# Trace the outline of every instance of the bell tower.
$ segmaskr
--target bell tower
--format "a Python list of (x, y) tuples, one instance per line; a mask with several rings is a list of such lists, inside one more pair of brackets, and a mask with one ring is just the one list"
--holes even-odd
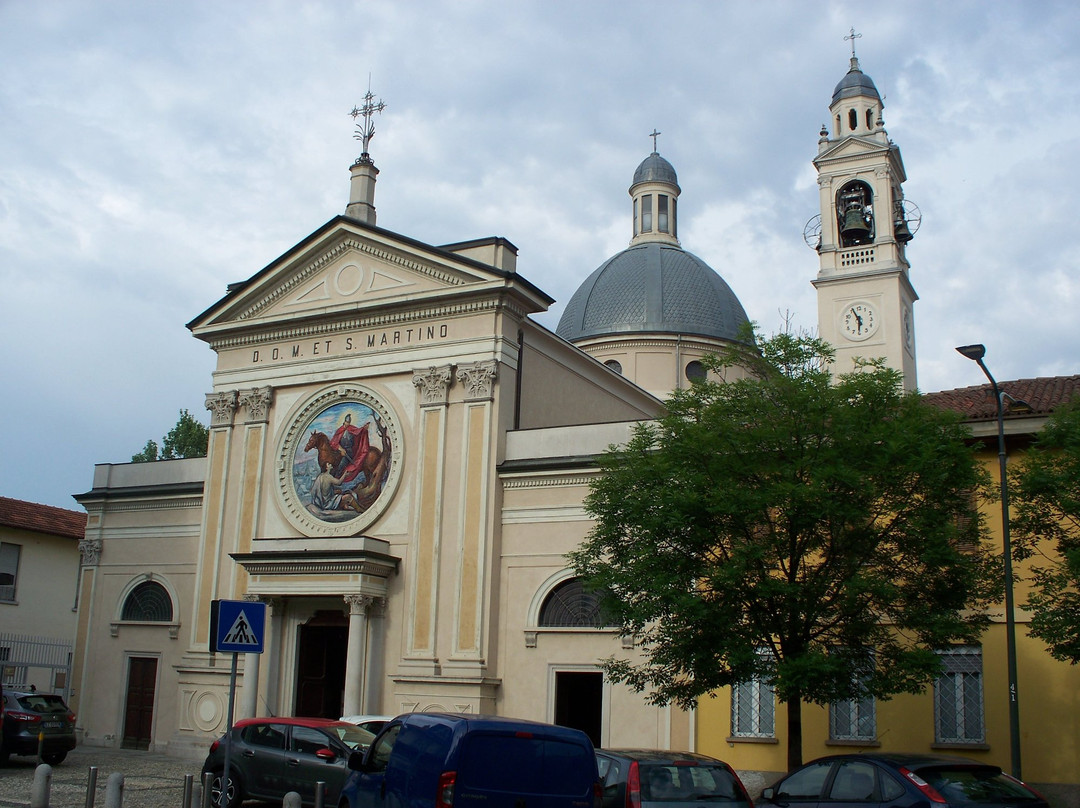
[(849, 71), (835, 87), (830, 107), (831, 124), (821, 127), (817, 156), (813, 162), (818, 174), (821, 213), (809, 221), (803, 234), (807, 242), (819, 255), (819, 272), (813, 283), (818, 293), (818, 334), (836, 348), (836, 373), (852, 371), (856, 359), (885, 359), (887, 365), (903, 372), (905, 391), (917, 387), (914, 336), (913, 305), (918, 297), (910, 281), (906, 247), (921, 223), (918, 208), (903, 198), (902, 183), (907, 179), (899, 150), (884, 129), (882, 100), (871, 78), (861, 71), (854, 49), (854, 39), (860, 36), (853, 31), (847, 38), (853, 42)]

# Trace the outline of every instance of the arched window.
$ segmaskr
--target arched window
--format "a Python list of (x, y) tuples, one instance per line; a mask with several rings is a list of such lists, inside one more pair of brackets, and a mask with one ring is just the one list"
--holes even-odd
[(128, 595), (124, 602), (121, 614), (121, 620), (143, 622), (171, 622), (173, 617), (173, 611), (171, 599), (165, 587), (154, 581), (144, 581), (136, 586)]
[(873, 120), (872, 116), (873, 110), (868, 108), (866, 111), (866, 123), (867, 129), (872, 130), (873, 128)]
[(602, 613), (600, 594), (594, 591), (587, 591), (580, 578), (571, 578), (556, 586), (548, 595), (541, 606), (538, 623), (540, 627), (557, 628), (601, 628), (614, 625), (611, 621), (606, 619)]
[(849, 109), (849, 128), (853, 131), (857, 129), (858, 123), (857, 113), (855, 109)]

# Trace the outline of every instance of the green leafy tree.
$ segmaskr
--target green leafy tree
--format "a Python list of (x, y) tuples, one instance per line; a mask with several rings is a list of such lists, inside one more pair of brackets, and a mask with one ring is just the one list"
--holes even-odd
[(208, 428), (193, 417), (187, 409), (181, 409), (177, 423), (163, 438), (160, 450), (157, 442), (152, 439), (148, 440), (142, 451), (132, 456), (132, 462), (141, 462), (196, 457), (205, 457), (207, 453), (209, 432)]
[(1053, 413), (1029, 452), (1010, 471), (1015, 510), (1010, 526), (1016, 538), (1014, 545), (1016, 558), (1035, 558), (1031, 572), (1033, 587), (1025, 606), (1033, 614), (1028, 632), (1046, 643), (1053, 658), (1075, 664), (1080, 662), (1080, 398)]
[(748, 331), (745, 346), (732, 348), (706, 362), (715, 371), (744, 368), (746, 378), (726, 383), (703, 381), (673, 395), (664, 418), (639, 425), (624, 450), (610, 449), (585, 501), (595, 527), (569, 560), (589, 586), (603, 593), (604, 607), (643, 650), (639, 661), (610, 658), (603, 663), (608, 676), (649, 695), (650, 702), (693, 707), (698, 698), (757, 677), (770, 683), (787, 707), (788, 765), (796, 767), (802, 761), (802, 701), (820, 704), (870, 695), (884, 699), (901, 692), (920, 692), (941, 670), (935, 650), (953, 642), (975, 642), (988, 622), (981, 608), (991, 601), (999, 575), (993, 556), (979, 548), (981, 525), (970, 494), (985, 481), (958, 417), (928, 405), (916, 394), (903, 394), (900, 374), (876, 362), (834, 380), (828, 371), (835, 354), (825, 341), (784, 333), (765, 339)]
[(156, 441), (149, 438), (142, 451), (132, 456), (132, 462), (149, 462), (159, 460), (159, 447)]

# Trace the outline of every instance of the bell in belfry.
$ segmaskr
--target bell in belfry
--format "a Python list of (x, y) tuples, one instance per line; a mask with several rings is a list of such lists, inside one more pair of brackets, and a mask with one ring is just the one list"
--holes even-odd
[(868, 217), (863, 206), (853, 201), (847, 208), (845, 212), (841, 232), (845, 242), (850, 244), (863, 242), (869, 238), (870, 232)]

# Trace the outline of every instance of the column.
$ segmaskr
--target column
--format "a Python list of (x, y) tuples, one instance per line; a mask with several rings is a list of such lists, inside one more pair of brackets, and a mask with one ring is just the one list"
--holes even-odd
[[(261, 654), (253, 653), (244, 654), (242, 689), (242, 695), (239, 715), (235, 718), (249, 718), (258, 716), (258, 696)], [(260, 597), (253, 595), (244, 595), (242, 600), (252, 602), (260, 602)], [(264, 652), (269, 651), (265, 625), (264, 627)]]
[(375, 599), (364, 595), (346, 595), (344, 599), (349, 608), (349, 629), (344, 692), (343, 715), (355, 715), (362, 713), (362, 697), (365, 668), (367, 623), (367, 607)]
[(364, 675), (364, 688), (362, 696), (362, 714), (380, 714), (384, 712), (381, 700), (382, 686), (384, 679), (384, 659), (383, 655), (386, 602), (386, 598), (374, 598), (368, 610), (368, 623), (369, 635), (368, 652), (366, 656), (366, 669)]

